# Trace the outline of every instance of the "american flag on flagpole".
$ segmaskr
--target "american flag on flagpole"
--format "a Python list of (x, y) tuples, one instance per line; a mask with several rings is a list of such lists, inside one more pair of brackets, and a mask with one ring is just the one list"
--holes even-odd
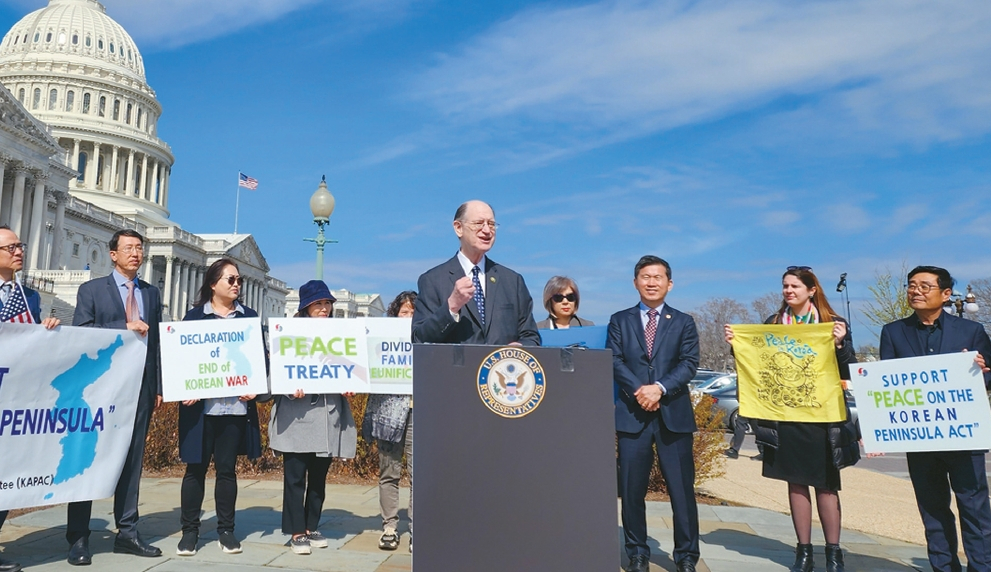
[(253, 191), (257, 189), (258, 185), (258, 180), (254, 178), (248, 176), (242, 173), (239, 173), (239, 187), (243, 187)]
[(34, 320), (27, 305), (25, 296), (20, 286), (15, 283), (10, 293), (6, 302), (0, 310), (0, 322), (34, 323)]

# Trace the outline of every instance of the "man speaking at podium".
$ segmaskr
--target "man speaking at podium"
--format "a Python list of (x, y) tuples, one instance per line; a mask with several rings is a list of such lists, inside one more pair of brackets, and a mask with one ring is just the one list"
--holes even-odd
[(532, 300), (522, 277), (515, 272), (489, 259), (486, 254), (494, 244), (497, 226), (492, 208), (482, 201), (473, 200), (462, 204), (456, 211), (453, 228), (460, 241), (460, 249), (454, 257), (420, 276), (412, 326), (412, 342), (417, 343), (435, 343), (539, 346), (540, 340), (532, 314)]

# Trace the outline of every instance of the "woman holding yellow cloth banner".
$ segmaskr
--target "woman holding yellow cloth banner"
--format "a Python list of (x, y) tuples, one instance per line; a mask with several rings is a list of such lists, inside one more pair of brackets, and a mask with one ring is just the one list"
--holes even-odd
[[(826, 542), (826, 572), (843, 572), (844, 564), (840, 547), (841, 511), (838, 493), (840, 486), (839, 469), (859, 461), (859, 436), (855, 425), (849, 423), (848, 410), (844, 422), (842, 390), (828, 403), (813, 402), (816, 407), (796, 408), (814, 412), (823, 421), (772, 421), (758, 419), (757, 440), (764, 445), (763, 476), (788, 482), (789, 504), (798, 541), (793, 572), (811, 572), (814, 566), (811, 539), (811, 502), (810, 487), (815, 487), (816, 503)], [(825, 366), (838, 369), (839, 379), (849, 379), (849, 364), (856, 361), (848, 324), (831, 308), (815, 275), (810, 267), (789, 267), (782, 277), (783, 302), (779, 311), (766, 320), (764, 324), (799, 325), (832, 323), (831, 338), (825, 337), (825, 347), (835, 349), (835, 362), (832, 355), (824, 355)], [(724, 327), (726, 341), (741, 349), (742, 338), (736, 341), (732, 325)], [(789, 343), (799, 336), (792, 338), (786, 335), (782, 338)], [(805, 394), (806, 399), (815, 400), (817, 396)]]

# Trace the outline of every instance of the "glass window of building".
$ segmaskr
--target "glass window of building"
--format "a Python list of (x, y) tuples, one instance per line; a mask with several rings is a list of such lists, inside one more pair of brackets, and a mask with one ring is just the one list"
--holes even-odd
[(73, 34), (72, 36), (71, 43), (74, 45), (78, 45), (78, 34)]
[(65, 44), (66, 42), (66, 35), (64, 32), (60, 32), (57, 39), (58, 44)]
[(112, 42), (110, 42), (109, 46), (109, 50), (111, 54), (115, 53), (115, 44)]
[(98, 116), (101, 117), (105, 117), (106, 113), (106, 96), (101, 96), (99, 101)]
[(24, 88), (20, 88), (19, 92), (18, 97), (19, 102), (23, 105), (25, 104), (25, 90)]
[(85, 39), (85, 46), (87, 47), (91, 47), (92, 43), (91, 37), (89, 36), (88, 35)]
[(36, 32), (34, 36), (34, 42), (36, 43), (39, 41), (40, 37), (40, 32)]
[(83, 97), (83, 103), (81, 112), (84, 114), (89, 114), (90, 110), (91, 94), (85, 93)]
[(83, 180), (88, 156), (86, 152), (80, 152), (78, 161), (77, 165), (77, 169), (78, 173), (76, 179), (79, 180)]
[(102, 39), (98, 39), (97, 46), (99, 50), (103, 50), (104, 48), (104, 43)]
[(137, 119), (136, 124), (135, 126), (139, 129), (141, 128), (141, 124), (143, 115), (143, 110), (139, 107), (137, 111)]
[(69, 90), (66, 95), (66, 99), (65, 110), (69, 112), (73, 111), (74, 101), (74, 91)]
[(125, 123), (126, 123), (130, 125), (131, 124), (132, 112), (132, 104), (128, 103), (126, 108)]
[(49, 31), (46, 35), (45, 43), (50, 43), (52, 39), (52, 33), (50, 32)]
[(112, 119), (115, 120), (119, 120), (120, 114), (120, 100), (115, 99), (114, 102)]
[(48, 105), (48, 110), (55, 110), (57, 102), (58, 93), (56, 89), (51, 89), (49, 94)]
[(35, 88), (33, 96), (32, 105), (32, 109), (38, 109), (40, 105), (41, 97), (41, 88)]

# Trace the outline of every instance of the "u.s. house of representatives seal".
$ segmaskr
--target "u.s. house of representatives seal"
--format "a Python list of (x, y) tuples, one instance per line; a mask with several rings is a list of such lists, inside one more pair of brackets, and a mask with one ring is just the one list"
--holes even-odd
[(488, 355), (483, 361), (478, 372), (478, 392), (483, 403), (494, 413), (507, 418), (519, 418), (527, 415), (537, 408), (545, 394), (545, 378), (543, 368), (533, 355), (522, 349), (510, 347), (497, 350)]

